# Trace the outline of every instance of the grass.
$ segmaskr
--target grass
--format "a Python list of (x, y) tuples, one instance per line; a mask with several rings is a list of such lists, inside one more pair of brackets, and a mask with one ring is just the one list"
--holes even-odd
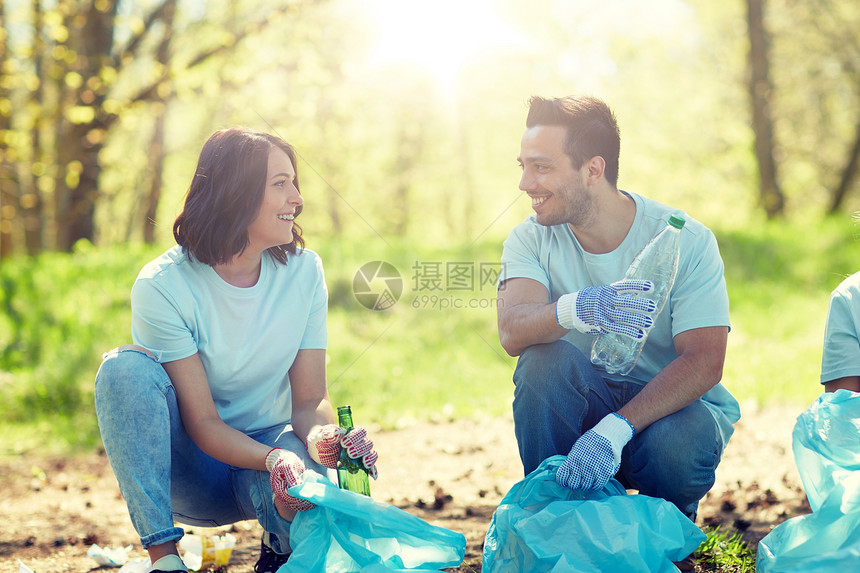
[[(360, 422), (394, 428), (416, 420), (493, 416), (508, 412), (512, 394), (511, 375), (516, 362), (500, 348), (496, 331), (494, 265), (498, 264), (501, 247), (497, 241), (456, 248), (390, 246), (378, 241), (343, 241), (310, 245), (323, 257), (330, 294), (328, 374), (331, 395), (335, 403), (351, 403)], [(164, 248), (131, 245), (100, 249), (84, 244), (71, 254), (50, 254), (4, 261), (0, 270), (0, 422), (3, 428), (0, 451), (18, 452), (44, 446), (46, 433), (57, 448), (91, 448), (99, 443), (92, 407), (92, 382), (103, 351), (130, 340), (128, 291), (140, 267)], [(748, 228), (716, 228), (724, 262), (733, 318), (723, 382), (741, 401), (795, 403), (802, 409), (820, 393), (818, 373), (829, 292), (860, 262), (860, 247), (853, 224), (846, 217), (803, 224), (765, 223)], [(403, 287), (396, 305), (386, 310), (368, 310), (353, 296), (353, 279), (366, 262), (384, 260), (397, 269)], [(381, 284), (379, 279), (370, 284), (375, 293)]]
[[(311, 245), (323, 258), (330, 293), (328, 375), (331, 396), (336, 404), (351, 403), (358, 423), (394, 428), (414, 421), (493, 416), (509, 412), (512, 395), (511, 375), (516, 362), (500, 348), (496, 331), (492, 265), (499, 261), (499, 241), (457, 248), (391, 246), (357, 241)], [(46, 253), (38, 257), (3, 260), (0, 275), (0, 453), (19, 454), (33, 450), (70, 451), (95, 448), (100, 444), (92, 403), (92, 383), (103, 351), (130, 340), (129, 290), (140, 267), (164, 248), (131, 245), (100, 249), (82, 243), (73, 254)], [(844, 218), (789, 224), (764, 223), (747, 228), (715, 228), (724, 260), (731, 306), (732, 324), (723, 382), (742, 402), (798, 404), (798, 413), (821, 392), (818, 375), (829, 291), (860, 266), (860, 245), (851, 222)], [(353, 279), (366, 262), (387, 261), (398, 270), (403, 287), (396, 305), (386, 310), (365, 309), (353, 294)], [(699, 552), (705, 570), (737, 572), (754, 571), (754, 557), (737, 532), (710, 530)], [(462, 278), (470, 271), (478, 276), (472, 284)], [(382, 285), (379, 278), (371, 284), (375, 293)]]
[(707, 538), (696, 551), (699, 566), (702, 571), (726, 573), (751, 573), (755, 571), (756, 560), (754, 552), (749, 547), (738, 532), (724, 531), (718, 528), (705, 528)]
[(723, 379), (726, 386), (742, 401), (754, 401), (762, 405), (776, 402), (798, 404), (804, 408), (821, 393), (819, 378), (824, 328), (830, 292), (846, 277), (860, 269), (860, 242), (856, 239), (854, 225), (846, 218), (830, 218), (810, 224), (763, 224), (752, 229), (718, 230), (717, 235), (726, 267), (726, 275), (731, 307), (732, 327)]
[[(387, 248), (373, 253), (320, 253), (325, 261), (338, 260), (337, 266), (328, 265), (326, 271), (330, 292), (328, 380), (331, 396), (336, 403), (351, 402), (358, 417), (387, 427), (398, 427), (417, 419), (440, 419), (468, 416), (497, 416), (509, 410), (512, 391), (511, 378), (515, 361), (502, 351), (496, 332), (495, 282), (490, 278), (453, 284), (450, 280), (464, 273), (479, 272), (498, 262), (499, 253), (492, 253), (490, 248), (462, 249), (452, 252), (437, 250), (396, 250)], [(399, 271), (404, 288), (396, 305), (385, 311), (369, 310), (358, 303), (352, 292), (353, 279), (358, 269), (372, 260), (385, 260)]]
[[(470, 284), (447, 284), (446, 266), (475, 271), (499, 262), (496, 246), (470, 247), (451, 252), (436, 249), (412, 250), (333, 244), (317, 249), (323, 257), (330, 294), (328, 372), (330, 391), (335, 404), (350, 403), (361, 423), (395, 428), (417, 419), (442, 419), (475, 415), (498, 416), (509, 409), (514, 361), (501, 350), (495, 330), (495, 284), (492, 278)], [(103, 351), (130, 341), (129, 290), (140, 267), (160, 253), (164, 247), (126, 246), (98, 249), (84, 243), (72, 254), (47, 253), (38, 257), (5, 260), (0, 270), (0, 401), (0, 452), (17, 453), (47, 447), (59, 450), (96, 447), (99, 441), (92, 402), (92, 385)], [(359, 267), (372, 260), (387, 260), (400, 272), (403, 290), (396, 305), (385, 312), (366, 309), (353, 294), (353, 279)], [(431, 279), (431, 269), (443, 268), (439, 282)]]

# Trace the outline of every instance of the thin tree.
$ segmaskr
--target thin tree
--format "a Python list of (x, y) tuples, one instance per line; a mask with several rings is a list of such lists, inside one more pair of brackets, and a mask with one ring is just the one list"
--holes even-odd
[[(162, 175), (165, 155), (165, 128), (166, 104), (159, 102), (153, 106), (155, 110), (154, 127), (149, 152), (150, 161), (148, 170), (151, 178), (149, 189), (144, 205), (143, 228), (143, 241), (151, 245), (155, 239), (156, 214), (162, 191), (163, 179)], [(176, 7), (176, 0), (170, 0), (165, 4), (164, 19), (164, 29), (161, 41), (157, 49), (156, 60), (161, 66), (166, 67), (170, 65), (170, 43), (173, 33), (173, 24)]]
[[(17, 199), (14, 190), (17, 186), (17, 181), (12, 163), (9, 157), (10, 150), (7, 141), (7, 136), (10, 132), (11, 126), (11, 109), (10, 92), (4, 81), (0, 85), (0, 259), (8, 257), (12, 254), (14, 245), (14, 227), (12, 221), (17, 205)], [(3, 0), (0, 0), (0, 70), (5, 67), (8, 56), (8, 39), (6, 31), (5, 13)]]
[[(141, 103), (165, 104), (172, 95), (174, 78), (184, 75), (219, 55), (228, 56), (244, 38), (256, 35), (300, 4), (288, 3), (266, 13), (264, 17), (222, 37), (216, 45), (191, 46), (192, 53), (176, 53), (170, 40), (175, 33), (174, 18), (177, 0), (161, 0), (135, 25), (121, 29), (120, 0), (32, 0), (32, 35), (19, 35), (17, 53), (9, 53), (5, 31), (8, 23), (4, 20), (0, 59), (15, 58), (14, 65), (0, 67), (0, 89), (11, 93), (0, 92), (0, 134), (13, 133), (14, 137), (4, 137), (0, 145), (15, 141), (14, 149), (0, 149), (3, 153), (2, 193), (3, 215), (0, 225), (1, 251), (11, 253), (25, 235), (30, 253), (46, 248), (69, 250), (79, 239), (94, 239), (94, 218), (102, 169), (101, 153), (123, 113)], [(160, 191), (161, 153), (157, 153), (151, 164), (152, 186), (140, 211), (147, 220), (153, 219)], [(157, 148), (162, 137), (157, 118), (152, 143)], [(18, 160), (14, 166), (8, 159), (12, 153)], [(27, 106), (8, 103), (27, 100)], [(8, 17), (0, 1), (0, 13)]]
[(748, 86), (752, 110), (752, 119), (754, 134), (754, 145), (759, 174), (759, 202), (769, 219), (779, 218), (784, 215), (785, 199), (779, 184), (777, 166), (774, 156), (774, 132), (771, 111), (771, 102), (773, 91), (769, 75), (769, 41), (764, 20), (764, 0), (747, 0), (748, 16), (748, 32), (750, 45), (749, 56), (750, 73)]
[(838, 183), (832, 192), (828, 211), (833, 214), (841, 210), (845, 199), (851, 189), (856, 188), (860, 174), (860, 34), (857, 29), (857, 25), (860, 20), (860, 9), (854, 4), (854, 11), (847, 18), (844, 10), (838, 13), (829, 2), (818, 2), (817, 6), (819, 14), (828, 21), (825, 38), (831, 42), (832, 52), (838, 59), (844, 76), (848, 81), (848, 85), (855, 97), (853, 109), (854, 119), (854, 130), (852, 143), (848, 146)]

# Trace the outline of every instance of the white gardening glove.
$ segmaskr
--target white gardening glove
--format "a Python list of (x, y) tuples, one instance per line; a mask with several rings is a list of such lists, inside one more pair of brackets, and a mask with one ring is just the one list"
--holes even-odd
[(376, 479), (378, 475), (377, 469), (375, 465), (379, 455), (373, 448), (373, 442), (367, 438), (367, 430), (361, 426), (355, 426), (347, 435), (344, 429), (334, 424), (315, 427), (309, 434), (307, 440), (307, 448), (312, 459), (324, 466), (330, 468), (336, 468), (338, 459), (342, 448), (346, 448), (348, 456), (353, 459), (360, 460), (368, 475)]
[(577, 439), (563, 463), (557, 470), (556, 481), (561, 485), (574, 490), (600, 490), (619, 471), (621, 460), (621, 451), (634, 435), (635, 430), (627, 419), (616, 413), (611, 413)]
[(288, 492), (289, 487), (303, 483), (301, 476), (305, 470), (305, 465), (295, 452), (275, 447), (266, 456), (266, 466), (270, 473), (270, 482), (275, 497), (283, 503), (286, 507), (295, 511), (303, 511), (315, 508), (314, 504), (309, 501), (291, 496)]
[(308, 451), (312, 459), (327, 468), (335, 468), (340, 454), (341, 448), (340, 442), (347, 431), (336, 424), (327, 424), (329, 425), (317, 426), (311, 430), (307, 437), (306, 443)]
[(638, 339), (644, 338), (646, 330), (653, 325), (652, 313), (656, 310), (656, 303), (648, 298), (635, 296), (635, 292), (649, 292), (654, 286), (650, 281), (625, 279), (608, 285), (587, 287), (573, 293), (562, 295), (557, 302), (556, 313), (557, 321), (560, 326), (593, 335), (615, 333)]

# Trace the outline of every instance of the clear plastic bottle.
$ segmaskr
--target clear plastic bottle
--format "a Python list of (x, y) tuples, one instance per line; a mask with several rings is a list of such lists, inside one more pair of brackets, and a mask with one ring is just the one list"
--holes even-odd
[[(346, 448), (342, 448), (337, 464), (338, 479), (340, 488), (369, 496), (370, 492), (369, 477), (361, 460), (350, 458)], [(340, 426), (350, 432), (353, 428), (351, 406), (338, 406), (337, 411)]]
[[(639, 279), (652, 281), (654, 287), (652, 291), (638, 294), (656, 302), (656, 309), (652, 316), (656, 319), (665, 305), (677, 274), (679, 259), (680, 232), (686, 222), (681, 216), (671, 215), (665, 228), (652, 238), (634, 258), (625, 275), (625, 279)], [(591, 362), (611, 374), (617, 373), (625, 375), (632, 370), (640, 356), (649, 332), (647, 330), (644, 337), (638, 340), (614, 333), (601, 334), (595, 338), (591, 351)]]

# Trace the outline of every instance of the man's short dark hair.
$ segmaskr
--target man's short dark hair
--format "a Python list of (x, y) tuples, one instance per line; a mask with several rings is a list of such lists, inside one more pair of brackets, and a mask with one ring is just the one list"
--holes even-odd
[(617, 186), (620, 149), (620, 133), (615, 116), (606, 103), (596, 98), (585, 96), (574, 96), (550, 99), (534, 96), (529, 99), (529, 111), (526, 123), (528, 129), (537, 125), (548, 125), (561, 126), (567, 129), (564, 151), (570, 158), (574, 169), (579, 169), (590, 159), (595, 156), (603, 157), (605, 164), (604, 178), (614, 186)]

